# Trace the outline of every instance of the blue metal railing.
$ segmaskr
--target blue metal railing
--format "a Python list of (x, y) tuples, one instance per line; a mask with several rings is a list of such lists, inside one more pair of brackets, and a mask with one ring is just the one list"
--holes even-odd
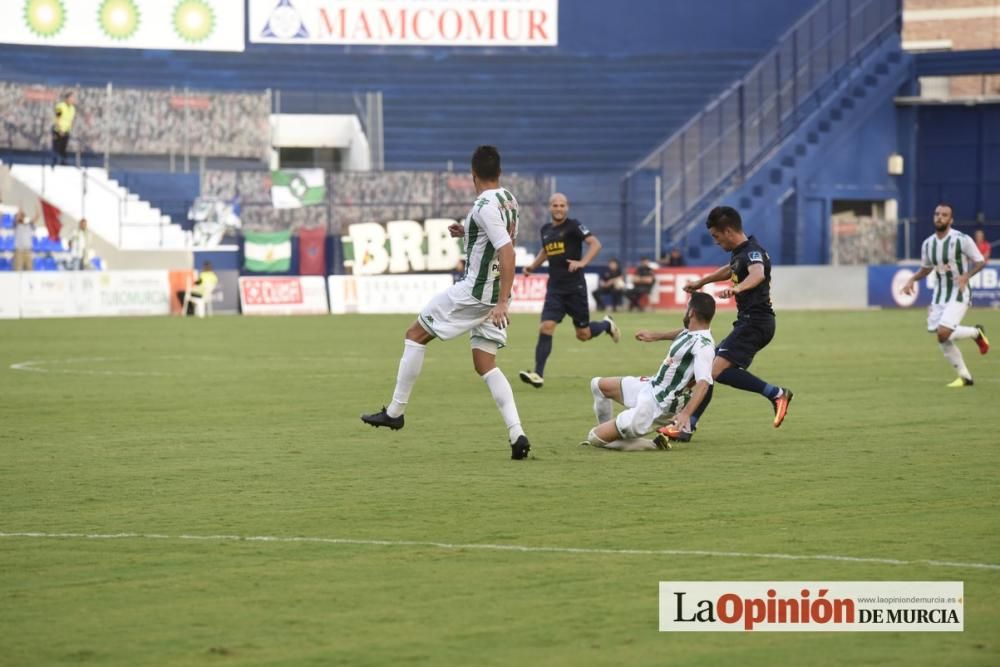
[(787, 31), (773, 48), (743, 77), (714, 100), (623, 177), (623, 192), (628, 192), (628, 183), (640, 172), (658, 174), (661, 178), (661, 216), (665, 229), (679, 222), (726, 181), (740, 179), (758, 164), (810, 113), (835, 91), (846, 65), (859, 60), (867, 48), (892, 33), (898, 33), (901, 16), (901, 0), (822, 0)]

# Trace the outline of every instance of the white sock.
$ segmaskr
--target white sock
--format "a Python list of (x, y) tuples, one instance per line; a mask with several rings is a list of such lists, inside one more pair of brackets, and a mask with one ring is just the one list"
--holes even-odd
[(595, 432), (596, 431), (596, 427), (590, 430), (588, 434), (587, 439), (590, 444), (594, 446), (601, 447), (608, 444), (607, 442), (602, 440)]
[(947, 341), (954, 341), (964, 339), (973, 339), (979, 337), (979, 332), (975, 327), (965, 326), (957, 326), (949, 337)]
[(407, 339), (404, 343), (404, 350), (399, 364), (396, 384), (392, 400), (387, 409), (387, 414), (391, 417), (398, 417), (404, 413), (412, 390), (421, 370), (426, 349), (426, 345)]
[(605, 397), (599, 387), (599, 382), (601, 378), (596, 377), (591, 380), (590, 386), (594, 399), (593, 408), (598, 424), (611, 420), (613, 416), (613, 404), (610, 398)]
[(481, 376), (487, 385), (508, 429), (509, 438), (511, 443), (515, 442), (520, 436), (524, 435), (510, 383), (500, 370), (496, 367)]
[(964, 362), (962, 354), (958, 347), (949, 340), (943, 343), (938, 343), (946, 359), (957, 371), (960, 377), (967, 379), (973, 379)]

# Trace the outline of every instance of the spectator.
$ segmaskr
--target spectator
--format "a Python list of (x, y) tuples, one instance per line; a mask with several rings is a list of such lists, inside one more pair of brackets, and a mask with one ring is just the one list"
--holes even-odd
[[(219, 281), (218, 277), (213, 270), (211, 262), (206, 260), (203, 264), (201, 272), (190, 288), (190, 293), (191, 297), (200, 298), (210, 298), (212, 292), (215, 288)], [(195, 304), (189, 300), (186, 315), (195, 315)], [(187, 290), (175, 293), (183, 307)]]
[(58, 163), (63, 165), (67, 164), (67, 148), (76, 113), (76, 98), (73, 90), (62, 93), (61, 101), (55, 105), (52, 129), (53, 167)]
[(609, 306), (614, 313), (622, 303), (625, 286), (619, 261), (615, 258), (609, 260), (607, 268), (600, 275), (598, 288), (592, 292), (598, 310), (603, 311)]
[(31, 271), (33, 266), (33, 252), (34, 226), (32, 222), (25, 216), (23, 211), (19, 210), (15, 217), (14, 271)]
[(81, 219), (76, 230), (72, 234), (69, 239), (70, 261), (70, 268), (73, 270), (86, 270), (90, 252), (90, 234), (88, 230), (88, 224), (86, 219)]
[(626, 291), (626, 296), (629, 301), (629, 311), (636, 310), (643, 311), (648, 303), (649, 296), (655, 283), (655, 273), (649, 257), (642, 257), (639, 265), (635, 270), (632, 280), (632, 287)]
[(660, 262), (661, 266), (676, 267), (681, 267), (685, 266), (685, 262), (681, 249), (674, 246), (667, 255), (662, 258)]
[(992, 247), (990, 242), (986, 239), (984, 230), (980, 228), (974, 231), (974, 241), (976, 246), (986, 261), (989, 261)]

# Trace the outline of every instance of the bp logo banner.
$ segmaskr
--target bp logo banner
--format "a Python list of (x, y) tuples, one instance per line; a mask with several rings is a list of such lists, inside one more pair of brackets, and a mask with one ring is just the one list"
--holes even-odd
[(323, 169), (301, 169), (297, 170), (280, 170), (271, 172), (271, 191), (272, 203), (275, 208), (284, 209), (316, 205), (324, 203), (326, 196), (325, 173)]
[(231, 0), (4, 0), (0, 5), (0, 43), (23, 44), (58, 47), (127, 48), (242, 52), (245, 48), (244, 37), (245, 14), (243, 2)]

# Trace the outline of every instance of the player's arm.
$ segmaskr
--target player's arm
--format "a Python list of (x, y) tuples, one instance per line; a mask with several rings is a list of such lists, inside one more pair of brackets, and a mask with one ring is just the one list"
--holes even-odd
[(688, 282), (684, 287), (685, 291), (691, 293), (698, 291), (703, 287), (708, 284), (731, 279), (732, 274), (732, 270), (729, 265), (725, 265), (712, 273), (698, 280)]
[(693, 367), (695, 383), (691, 398), (680, 412), (675, 416), (674, 421), (677, 426), (683, 430), (690, 430), (690, 418), (703, 401), (708, 392), (709, 385), (713, 384), (712, 367), (715, 356), (715, 351), (711, 346), (705, 345), (696, 352)]
[(505, 328), (508, 323), (508, 312), (515, 270), (515, 254), (512, 243), (508, 243), (497, 250), (497, 257), (499, 264), (500, 279), (499, 296), (497, 303), (490, 312), (488, 319), (499, 328)]
[(969, 268), (966, 272), (958, 276), (957, 281), (957, 286), (959, 290), (964, 290), (968, 284), (969, 280), (984, 267), (986, 263), (985, 259), (972, 239), (967, 235), (962, 237), (961, 244), (961, 249), (967, 257), (971, 260)]
[(497, 303), (488, 314), (487, 319), (499, 328), (505, 328), (508, 323), (508, 315), (509, 303), (511, 299), (515, 268), (515, 253), (510, 235), (498, 209), (494, 207), (486, 207), (481, 210), (479, 220), (491, 243), (496, 250), (495, 260), (498, 268), (500, 284)]
[(905, 295), (909, 295), (913, 293), (915, 284), (930, 274), (933, 269), (933, 265), (929, 258), (927, 250), (927, 241), (925, 241), (922, 247), (921, 254), (921, 268), (913, 275), (908, 279), (901, 289), (901, 293)]
[(922, 267), (908, 279), (901, 289), (901, 293), (908, 295), (912, 293), (915, 284), (931, 273), (932, 269), (931, 267)]
[(748, 273), (747, 278), (738, 284), (720, 291), (718, 295), (721, 298), (726, 298), (733, 297), (740, 293), (754, 288), (761, 284), (765, 279), (765, 273), (763, 263), (753, 263), (748, 266)]
[(543, 247), (529, 266), (525, 266), (522, 270), (525, 275), (527, 275), (538, 269), (548, 258), (547, 253)]
[(658, 332), (647, 330), (640, 330), (635, 333), (635, 339), (641, 342), (656, 342), (666, 340), (674, 340), (684, 329), (677, 329), (672, 331), (662, 332)]
[(598, 238), (592, 234), (587, 236), (583, 239), (588, 247), (581, 260), (569, 260), (568, 265), (569, 271), (572, 272), (585, 268), (591, 262), (601, 249), (602, 245)]

